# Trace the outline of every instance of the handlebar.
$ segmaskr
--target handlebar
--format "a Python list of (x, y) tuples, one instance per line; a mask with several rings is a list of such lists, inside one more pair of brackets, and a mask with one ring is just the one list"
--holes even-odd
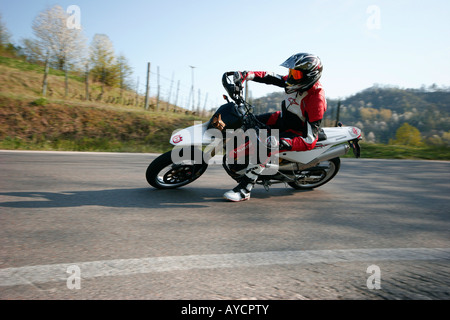
[(246, 128), (264, 128), (267, 126), (260, 122), (253, 114), (253, 106), (246, 102), (242, 95), (243, 89), (242, 83), (235, 84), (234, 80), (230, 80), (229, 76), (234, 76), (235, 72), (231, 71), (229, 72), (225, 72), (222, 77), (222, 83), (225, 89), (231, 98), (236, 104), (239, 113), (243, 115), (247, 115), (246, 120), (244, 120)]
[(242, 93), (243, 89), (242, 85), (236, 85), (233, 80), (232, 82), (229, 78), (229, 77), (234, 75), (234, 71), (228, 71), (230, 72), (225, 72), (222, 77), (222, 84), (227, 92), (230, 96), (232, 100), (233, 100), (238, 104), (244, 103), (245, 102), (242, 96)]

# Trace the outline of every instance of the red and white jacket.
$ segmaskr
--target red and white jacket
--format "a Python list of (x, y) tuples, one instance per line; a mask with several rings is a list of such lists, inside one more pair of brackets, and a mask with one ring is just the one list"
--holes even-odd
[[(287, 140), (292, 147), (291, 151), (304, 151), (313, 149), (318, 141), (318, 136), (322, 120), (327, 107), (324, 90), (320, 82), (316, 82), (313, 86), (306, 91), (300, 92), (287, 93), (281, 105), (282, 110), (274, 113), (265, 114), (258, 116), (259, 120), (274, 128), (280, 130), (280, 139)], [(261, 83), (279, 86), (286, 89), (286, 84), (287, 76), (282, 76), (272, 73), (257, 71), (249, 71), (244, 74), (244, 80), (250, 80)]]

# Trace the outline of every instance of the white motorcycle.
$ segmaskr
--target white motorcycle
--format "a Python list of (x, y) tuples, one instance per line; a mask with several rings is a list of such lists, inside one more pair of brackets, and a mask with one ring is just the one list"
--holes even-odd
[[(262, 149), (260, 142), (265, 140), (260, 138), (266, 126), (258, 121), (252, 111), (253, 107), (242, 98), (243, 87), (235, 84), (230, 78), (234, 72), (226, 72), (222, 78), (222, 84), (233, 102), (229, 101), (228, 96), (223, 96), (228, 102), (220, 107), (214, 114), (208, 122), (194, 125), (176, 132), (170, 137), (170, 143), (175, 146), (172, 150), (161, 155), (150, 163), (146, 172), (146, 179), (151, 186), (161, 189), (174, 189), (188, 184), (199, 178), (206, 170), (212, 159), (217, 159), (218, 155), (223, 151), (222, 165), (225, 170), (232, 178), (238, 182), (242, 179), (250, 163), (257, 150), (268, 148), (270, 155), (270, 148), (266, 145)], [(360, 158), (360, 150), (361, 130), (356, 127), (349, 127), (340, 125), (336, 127), (325, 127), (320, 130), (319, 137), (314, 149), (307, 151), (284, 151), (276, 154), (267, 164), (267, 168), (255, 183), (263, 185), (267, 190), (273, 183), (285, 183), (296, 189), (309, 189), (319, 187), (330, 181), (338, 172), (340, 168), (340, 157), (348, 153), (351, 148), (356, 158)], [(229, 143), (237, 140), (242, 143)], [(245, 140), (239, 140), (240, 136)], [(251, 138), (255, 136), (257, 140)]]

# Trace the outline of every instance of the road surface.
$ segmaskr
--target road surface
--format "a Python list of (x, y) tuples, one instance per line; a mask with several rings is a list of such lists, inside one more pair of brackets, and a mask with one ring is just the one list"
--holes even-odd
[(364, 299), (450, 299), (450, 241), (450, 162), (436, 161), (343, 159), (340, 172), (330, 183), (312, 191), (297, 191), (279, 184), (268, 191), (257, 185), (249, 201), (238, 203), (225, 202), (221, 197), (224, 192), (236, 185), (218, 165), (211, 165), (203, 176), (192, 184), (176, 190), (155, 190), (145, 182), (145, 170), (156, 154), (144, 154), (0, 151), (0, 299), (86, 299), (243, 300)]

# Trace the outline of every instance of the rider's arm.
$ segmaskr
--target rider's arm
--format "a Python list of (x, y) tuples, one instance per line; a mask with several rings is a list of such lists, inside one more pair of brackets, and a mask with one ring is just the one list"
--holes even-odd
[(243, 71), (245, 72), (241, 72), (242, 82), (248, 80), (246, 81), (251, 80), (257, 82), (271, 85), (275, 85), (281, 87), (286, 87), (286, 84), (287, 76), (283, 76), (276, 74), (272, 72), (258, 71)]

